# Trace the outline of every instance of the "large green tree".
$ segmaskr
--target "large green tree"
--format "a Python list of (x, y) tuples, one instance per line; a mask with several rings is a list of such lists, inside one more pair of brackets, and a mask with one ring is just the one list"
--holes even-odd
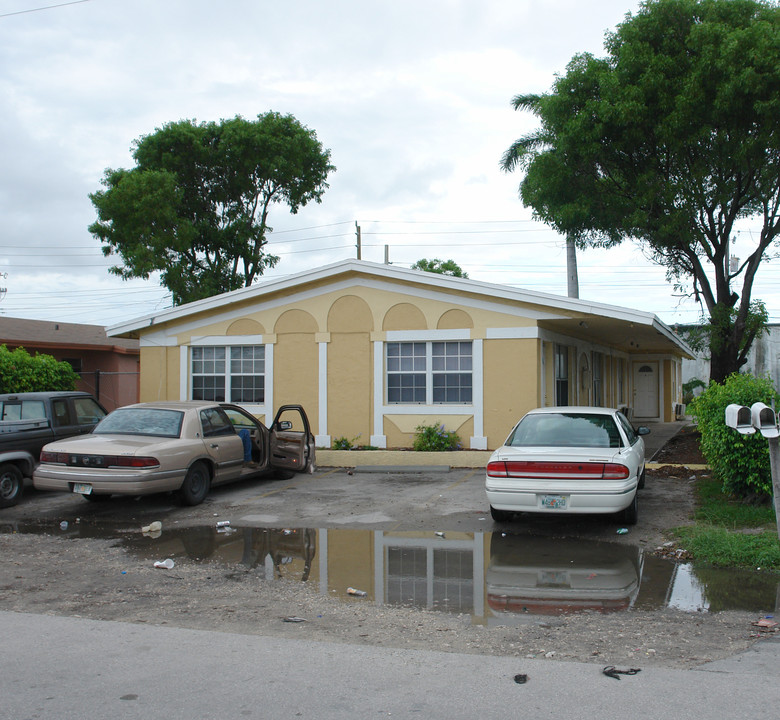
[[(627, 239), (639, 242), (654, 261), (666, 267), (668, 279), (702, 303), (708, 320), (711, 378), (720, 381), (741, 367), (765, 316), (762, 304), (752, 301), (752, 289), (760, 263), (773, 255), (780, 222), (780, 11), (775, 3), (752, 0), (647, 0), (605, 39), (606, 57), (576, 54), (549, 93), (515, 96), (514, 108), (535, 113), (542, 127), (516, 141), (501, 159), (504, 170), (524, 169), (520, 198), (541, 219), (575, 240), (579, 247), (612, 247)], [(738, 267), (731, 267), (732, 243), (740, 220), (761, 226), (748, 250), (740, 242)]]
[(440, 274), (464, 278), (468, 278), (468, 274), (463, 271), (462, 269), (454, 260), (450, 259), (443, 261), (437, 258), (431, 259), (427, 259), (423, 258), (411, 265), (411, 269), (415, 269)]
[(146, 278), (158, 271), (176, 305), (250, 285), (267, 268), (275, 266), (279, 258), (266, 251), (269, 211), (274, 203), (286, 204), (292, 214), (312, 200), (320, 203), (331, 170), (330, 151), (323, 148), (315, 134), (290, 115), (268, 112), (251, 121), (238, 117), (217, 123), (186, 120), (169, 123), (134, 142), (133, 157), (137, 165), (131, 169), (106, 170), (102, 183), (105, 189), (89, 195), (99, 217), (88, 230), (103, 243), (104, 255), (118, 254), (123, 262), (109, 271), (126, 279), (136, 277)]

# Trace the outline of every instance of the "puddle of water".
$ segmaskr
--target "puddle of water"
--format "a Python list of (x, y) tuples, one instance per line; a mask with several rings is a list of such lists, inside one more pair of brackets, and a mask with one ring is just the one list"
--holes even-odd
[[(0, 526), (1, 532), (48, 532), (70, 538), (89, 537), (114, 538), (134, 556), (149, 561), (167, 558), (214, 562), (251, 570), (264, 581), (290, 579), (316, 586), (320, 592), (350, 601), (417, 607), (469, 615), (476, 624), (518, 624), (534, 617), (586, 611), (605, 613), (673, 608), (689, 612), (714, 612), (731, 609), (771, 614), (780, 608), (780, 578), (774, 574), (695, 567), (652, 556), (636, 546), (576, 539), (530, 537), (501, 532), (470, 533), (396, 532), (339, 528), (296, 528), (278, 529), (247, 527), (164, 527), (158, 537), (140, 535), (139, 529), (121, 529), (71, 522), (66, 529), (23, 522), (10, 528)], [(367, 593), (363, 598), (348, 594), (348, 587)]]

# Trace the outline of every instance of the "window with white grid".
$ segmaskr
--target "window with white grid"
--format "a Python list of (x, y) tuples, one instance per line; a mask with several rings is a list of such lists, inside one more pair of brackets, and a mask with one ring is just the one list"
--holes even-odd
[(432, 342), (432, 377), (433, 399), (434, 404), (448, 403), (470, 404), (472, 400), (472, 343), (468, 341), (457, 341), (453, 342)]
[(265, 346), (242, 346), (230, 348), (230, 391), (231, 402), (238, 403), (263, 403), (265, 398)]
[(219, 402), (225, 401), (226, 375), (226, 347), (192, 347), (192, 399), (197, 400), (203, 400)]
[(262, 404), (265, 399), (265, 346), (192, 346), (192, 399), (223, 402), (227, 399), (231, 402), (243, 404)]
[(386, 368), (387, 400), (388, 404), (472, 404), (472, 381), (473, 373), (471, 341), (431, 341), (425, 342), (386, 342)]
[(424, 404), (426, 400), (426, 342), (391, 342), (386, 345), (387, 389), (388, 403), (413, 403)]

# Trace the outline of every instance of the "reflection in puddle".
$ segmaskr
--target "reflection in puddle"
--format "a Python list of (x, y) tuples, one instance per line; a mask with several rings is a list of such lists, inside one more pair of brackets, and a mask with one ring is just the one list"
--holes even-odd
[(639, 593), (642, 574), (642, 551), (633, 546), (593, 542), (585, 543), (575, 539), (563, 539), (551, 540), (498, 533), (493, 533), (490, 542), (490, 561), (486, 573), (487, 598), (489, 607), (495, 613), (528, 613), (536, 615), (558, 615), (563, 613), (585, 611), (611, 612), (630, 609)]
[[(264, 581), (291, 579), (314, 585), (320, 592), (356, 602), (419, 607), (469, 615), (476, 624), (516, 624), (533, 617), (585, 611), (605, 613), (672, 608), (690, 612), (713, 612), (729, 609), (774, 613), (780, 593), (777, 575), (697, 567), (655, 557), (632, 545), (559, 538), (537, 538), (501, 532), (471, 533), (395, 532), (337, 528), (333, 529), (230, 527), (164, 528), (158, 537), (143, 536), (134, 531), (99, 528), (84, 524), (71, 524), (66, 531), (38, 526), (16, 526), (13, 532), (52, 532), (67, 537), (116, 537), (131, 554), (149, 561), (167, 558), (215, 562), (250, 569)], [(366, 592), (365, 598), (348, 595), (348, 587)]]

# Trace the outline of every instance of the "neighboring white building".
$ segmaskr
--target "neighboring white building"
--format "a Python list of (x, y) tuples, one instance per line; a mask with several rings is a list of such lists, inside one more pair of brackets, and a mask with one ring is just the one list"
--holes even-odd
[[(747, 362), (742, 368), (741, 372), (748, 372), (757, 377), (769, 376), (772, 380), (776, 389), (780, 392), (780, 324), (768, 324), (768, 332), (754, 341)], [(707, 384), (710, 376), (710, 364), (709, 357), (698, 353), (696, 358), (690, 359), (683, 357), (682, 362), (682, 382), (686, 383), (696, 377)], [(681, 337), (685, 338), (685, 334), (681, 332)]]

